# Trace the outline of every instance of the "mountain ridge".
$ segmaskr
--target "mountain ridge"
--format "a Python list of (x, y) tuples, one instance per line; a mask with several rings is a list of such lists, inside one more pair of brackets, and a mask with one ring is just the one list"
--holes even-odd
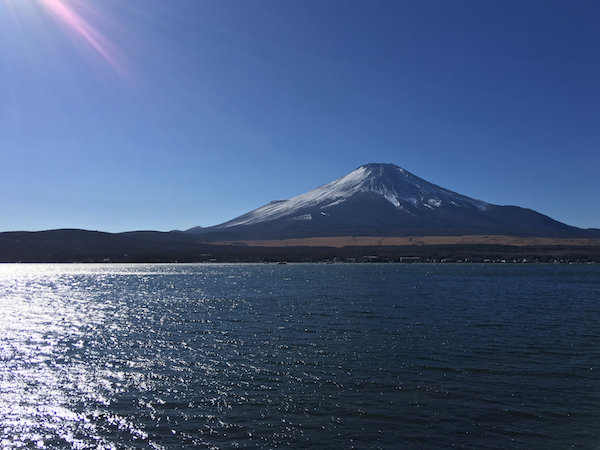
[(353, 235), (380, 236), (416, 236), (431, 235), (448, 236), (489, 234), (500, 235), (553, 237), (600, 237), (600, 230), (594, 229), (585, 230), (565, 224), (532, 210), (515, 206), (500, 206), (462, 195), (427, 181), (393, 164), (370, 163), (361, 166), (348, 174), (305, 193), (287, 200), (276, 200), (224, 223), (211, 227), (190, 229), (185, 232), (222, 238), (228, 235), (232, 238), (243, 239), (280, 239)]
[(600, 230), (572, 227), (529, 209), (512, 206), (499, 206), (459, 194), (426, 181), (393, 164), (367, 164), (346, 175), (306, 193), (288, 200), (277, 200), (217, 226), (170, 232), (142, 231), (111, 233), (73, 229), (64, 229), (33, 232), (0, 232), (0, 262), (218, 262), (315, 261), (330, 260), (363, 261), (366, 254), (371, 262), (375, 254), (380, 261), (402, 261), (405, 256), (417, 256), (424, 261), (451, 260), (504, 260), (600, 262)]

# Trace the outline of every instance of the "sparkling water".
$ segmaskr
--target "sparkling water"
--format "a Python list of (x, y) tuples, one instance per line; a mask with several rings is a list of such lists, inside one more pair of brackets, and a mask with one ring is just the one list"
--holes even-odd
[(2, 448), (81, 449), (228, 449), (233, 448), (352, 449), (446, 449), (450, 448), (535, 449), (599, 449), (600, 441), (600, 265), (349, 264), (224, 265), (0, 264), (0, 442)]

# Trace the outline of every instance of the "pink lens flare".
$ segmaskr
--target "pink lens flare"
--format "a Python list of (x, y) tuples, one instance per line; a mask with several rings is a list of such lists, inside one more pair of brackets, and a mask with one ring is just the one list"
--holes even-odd
[(69, 30), (79, 38), (81, 38), (97, 51), (102, 57), (108, 63), (117, 71), (122, 73), (123, 71), (115, 56), (115, 52), (114, 47), (108, 39), (106, 38), (70, 6), (63, 0), (40, 0), (54, 15)]

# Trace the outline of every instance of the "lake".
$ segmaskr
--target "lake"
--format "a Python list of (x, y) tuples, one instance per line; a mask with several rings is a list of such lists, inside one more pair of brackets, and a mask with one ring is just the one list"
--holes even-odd
[(0, 264), (0, 441), (3, 448), (80, 449), (229, 449), (234, 448), (355, 449), (599, 449), (600, 440), (600, 265), (494, 264), (171, 264)]

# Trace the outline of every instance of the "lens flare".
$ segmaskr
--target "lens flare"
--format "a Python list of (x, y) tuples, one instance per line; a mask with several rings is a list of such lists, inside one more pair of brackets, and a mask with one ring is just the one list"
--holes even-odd
[[(66, 29), (79, 41), (83, 41), (93, 48), (97, 53), (119, 73), (123, 74), (123, 67), (118, 61), (116, 56), (117, 52), (113, 44), (85, 19), (71, 6), (63, 0), (39, 0)], [(91, 8), (87, 4), (86, 8)]]

